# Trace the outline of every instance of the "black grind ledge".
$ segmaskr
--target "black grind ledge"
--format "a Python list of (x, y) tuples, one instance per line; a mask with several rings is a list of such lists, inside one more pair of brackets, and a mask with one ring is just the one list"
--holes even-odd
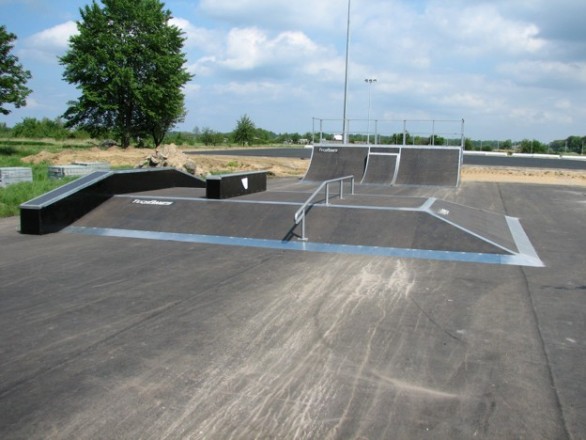
[(206, 180), (206, 197), (210, 199), (224, 199), (266, 191), (267, 187), (267, 171), (252, 171), (250, 172), (244, 172), (211, 176), (208, 176)]
[(66, 227), (97, 207), (101, 204), (115, 195), (177, 187), (206, 188), (206, 182), (199, 178), (173, 168), (159, 168), (155, 169), (145, 169), (110, 171), (97, 171), (24, 203), (20, 207), (21, 228), (20, 232), (24, 234), (41, 235), (56, 232)]

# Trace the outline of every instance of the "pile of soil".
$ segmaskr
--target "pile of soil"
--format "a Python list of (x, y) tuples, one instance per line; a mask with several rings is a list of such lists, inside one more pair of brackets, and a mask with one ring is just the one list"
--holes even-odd
[(308, 160), (292, 158), (276, 158), (215, 155), (188, 155), (173, 145), (162, 146), (155, 150), (151, 149), (130, 148), (124, 149), (117, 147), (112, 147), (105, 149), (95, 147), (87, 150), (65, 149), (59, 152), (51, 153), (44, 151), (32, 156), (24, 157), (23, 161), (29, 163), (38, 163), (45, 162), (55, 165), (67, 165), (76, 162), (107, 162), (112, 167), (126, 167), (130, 168), (150, 166), (171, 166), (204, 177), (210, 174), (219, 172), (226, 173), (244, 171), (256, 171), (263, 170), (268, 171), (270, 175), (280, 177), (303, 176), (309, 164)]

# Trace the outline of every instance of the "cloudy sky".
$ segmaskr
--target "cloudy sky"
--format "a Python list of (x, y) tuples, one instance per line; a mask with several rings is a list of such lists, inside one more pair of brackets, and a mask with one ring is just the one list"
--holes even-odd
[[(392, 126), (391, 120), (465, 120), (465, 135), (474, 139), (514, 139), (533, 138), (546, 142), (586, 133), (586, 0), (351, 0), (351, 28), (347, 118), (366, 121), (369, 108), (369, 86), (365, 78), (378, 79), (370, 86), (371, 118), (380, 120), (381, 127)], [(231, 131), (240, 117), (247, 113), (258, 127), (277, 132), (311, 132), (313, 118), (342, 119), (343, 109), (345, 51), (348, 0), (169, 0), (164, 3), (173, 13), (174, 23), (185, 32), (189, 71), (196, 75), (185, 90), (188, 114), (180, 129), (209, 128), (219, 131)], [(0, 0), (0, 23), (18, 37), (14, 52), (34, 77), (28, 85), (34, 90), (26, 108), (18, 109), (2, 121), (10, 126), (28, 116), (56, 118), (66, 110), (66, 102), (77, 97), (77, 89), (61, 80), (63, 70), (56, 58), (67, 50), (69, 36), (75, 32), (80, 8), (90, 2), (85, 0)], [(360, 121), (353, 125), (359, 131)]]

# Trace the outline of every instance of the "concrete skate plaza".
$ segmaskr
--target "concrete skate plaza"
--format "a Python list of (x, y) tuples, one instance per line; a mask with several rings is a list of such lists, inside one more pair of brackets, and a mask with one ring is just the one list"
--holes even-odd
[[(586, 194), (583, 188), (470, 182), (457, 187), (357, 185), (355, 195), (333, 198), (329, 207), (313, 205), (307, 219), (308, 242), (298, 240), (292, 216), (317, 183), (270, 179), (268, 191), (226, 200), (204, 200), (199, 188), (173, 188), (116, 195), (57, 234), (19, 235), (18, 218), (0, 220), (1, 328), (0, 437), (5, 438), (525, 438), (581, 438), (586, 436), (585, 309)], [(517, 219), (525, 236), (519, 238), (509, 219)], [(138, 203), (134, 200), (168, 202), (173, 204)]]

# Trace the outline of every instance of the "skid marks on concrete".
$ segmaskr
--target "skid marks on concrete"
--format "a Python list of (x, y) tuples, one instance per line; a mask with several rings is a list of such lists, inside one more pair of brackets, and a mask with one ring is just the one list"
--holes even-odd
[(252, 438), (260, 435), (281, 438), (335, 438), (346, 433), (359, 433), (367, 427), (371, 411), (378, 412), (389, 395), (406, 394), (418, 399), (439, 400), (458, 398), (455, 394), (395, 376), (387, 361), (392, 359), (396, 338), (388, 335), (393, 332), (390, 316), (400, 316), (408, 301), (415, 280), (407, 264), (397, 260), (391, 262), (372, 259), (364, 266), (364, 259), (346, 259), (344, 264), (334, 264), (331, 258), (329, 263), (325, 261), (322, 269), (309, 270), (304, 277), (291, 277), (279, 287), (281, 294), (277, 296), (242, 327), (237, 341), (233, 341), (231, 352), (202, 372), (201, 386), (184, 406), (184, 411), (170, 423), (161, 438), (183, 436), (229, 438)]

